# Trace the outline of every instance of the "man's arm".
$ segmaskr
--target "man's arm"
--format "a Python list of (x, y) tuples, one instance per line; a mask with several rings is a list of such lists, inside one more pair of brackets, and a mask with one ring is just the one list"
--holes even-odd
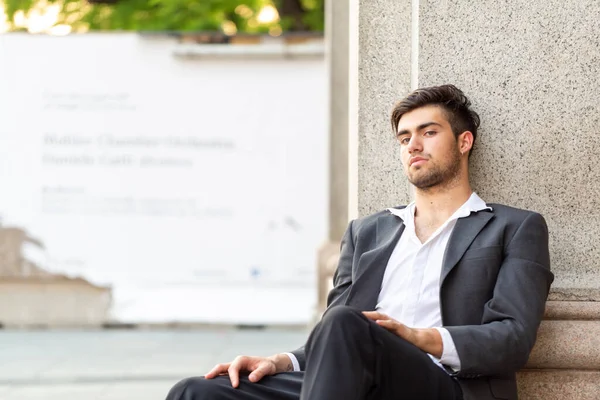
[(412, 328), (405, 325), (382, 313), (375, 311), (363, 311), (364, 315), (386, 329), (416, 346), (423, 351), (435, 357), (443, 364), (449, 366), (455, 373), (461, 369), (460, 360), (456, 352), (456, 348), (449, 332), (444, 328), (437, 327), (433, 328)]
[[(420, 329), (408, 327), (384, 314), (377, 312), (362, 312), (365, 316), (426, 352), (439, 359), (450, 353), (455, 365), (449, 365), (456, 370), (460, 369), (457, 375), (468, 377), (499, 374), (516, 371), (524, 365), (535, 342), (537, 331), (544, 312), (546, 299), (553, 276), (550, 271), (547, 227), (542, 215), (532, 213), (522, 222), (506, 249), (506, 255), (499, 272), (493, 297), (485, 306), (482, 325), (458, 326), (447, 326), (441, 329), (437, 328)], [(443, 344), (450, 344), (451, 349), (445, 349)]]
[(437, 358), (441, 358), (444, 350), (443, 341), (440, 331), (435, 328), (412, 328), (405, 325), (382, 313), (375, 311), (364, 311), (363, 314), (369, 319), (409, 342), (425, 352), (430, 354)]
[[(333, 277), (334, 288), (329, 292), (327, 300), (327, 308), (337, 305), (343, 304), (348, 296), (349, 290), (352, 284), (352, 267), (354, 255), (353, 224), (354, 221), (350, 221), (347, 229), (342, 239), (340, 247), (340, 257), (338, 262), (338, 266)], [(304, 370), (305, 364), (305, 357), (304, 346), (291, 352), (298, 362), (300, 370)]]
[(513, 237), (505, 248), (505, 257), (499, 271), (492, 299), (485, 304), (481, 325), (457, 326), (445, 326), (454, 341), (461, 363), (461, 370), (457, 376), (472, 377), (482, 375), (495, 375), (515, 372), (525, 365), (535, 342), (538, 328), (544, 313), (546, 301), (553, 276), (550, 270), (550, 262), (548, 246), (548, 231), (544, 218), (536, 213), (530, 213), (517, 229)]

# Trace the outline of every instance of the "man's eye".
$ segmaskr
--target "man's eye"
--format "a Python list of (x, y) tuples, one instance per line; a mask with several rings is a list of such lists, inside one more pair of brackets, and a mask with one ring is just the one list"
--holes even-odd
[(436, 131), (426, 131), (425, 134), (427, 136), (432, 136), (436, 134)]
[(400, 143), (403, 145), (407, 145), (409, 143), (410, 139), (406, 137), (402, 137), (404, 138), (400, 138)]

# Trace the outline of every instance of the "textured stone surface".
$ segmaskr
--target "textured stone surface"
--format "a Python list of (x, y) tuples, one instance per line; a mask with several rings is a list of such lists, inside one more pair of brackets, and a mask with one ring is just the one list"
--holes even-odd
[[(600, 288), (600, 215), (596, 201), (600, 196), (600, 164), (596, 161), (600, 138), (594, 130), (600, 123), (600, 104), (597, 100), (600, 83), (600, 4), (594, 0), (545, 1), (533, 3), (523, 0), (509, 2), (453, 0), (421, 0), (419, 14), (419, 87), (450, 82), (464, 88), (484, 120), (472, 162), (474, 188), (489, 202), (499, 202), (539, 211), (546, 217), (550, 230), (553, 268), (556, 273), (555, 288)], [(400, 168), (397, 151), (389, 132), (388, 116), (392, 103), (409, 91), (411, 35), (410, 2), (389, 0), (372, 2), (363, 0), (360, 4), (360, 24), (359, 199), (360, 213), (365, 214), (391, 205), (410, 201), (409, 188)]]
[(483, 123), (472, 161), (473, 182), (476, 190), (486, 201), (505, 203), (541, 212), (546, 218), (550, 229), (553, 268), (556, 274), (555, 288), (600, 288), (600, 213), (597, 200), (600, 196), (600, 164), (598, 160), (600, 137), (596, 132), (600, 122), (600, 79), (600, 3), (595, 0), (538, 1), (516, 0), (512, 2), (452, 0), (439, 1), (421, 0), (420, 5), (419, 87), (450, 82), (464, 89), (471, 98), (482, 117)]
[(519, 400), (596, 400), (600, 398), (600, 371), (565, 371), (557, 370), (545, 371), (527, 370), (519, 372), (518, 377)]
[(569, 301), (592, 302), (600, 302), (600, 288), (562, 288), (554, 286), (551, 289), (548, 300), (553, 301)]
[[(520, 400), (600, 399), (600, 325), (598, 305), (600, 301), (600, 163), (598, 159), (600, 115), (600, 4), (597, 0), (536, 1), (516, 0), (511, 2), (454, 0), (419, 0), (418, 38), (413, 38), (418, 47), (418, 87), (452, 82), (462, 88), (472, 100), (483, 121), (471, 163), (473, 188), (486, 200), (538, 211), (544, 215), (549, 225), (552, 267), (556, 277), (549, 299), (546, 318), (542, 325), (528, 368), (544, 367), (540, 370), (524, 370), (519, 373)], [(389, 114), (393, 104), (410, 90), (411, 23), (410, 1), (362, 0), (360, 4), (359, 75), (359, 210), (362, 215), (393, 205), (410, 202), (410, 188), (402, 172), (397, 146), (390, 131)]]
[(341, 239), (347, 227), (348, 221), (348, 186), (349, 172), (348, 168), (349, 110), (349, 25), (350, 21), (349, 0), (331, 0), (326, 2), (326, 14), (327, 18), (326, 29), (326, 36), (327, 50), (326, 57), (328, 66), (330, 90), (329, 95), (329, 148), (330, 161), (329, 171), (329, 232), (328, 239), (333, 241)]
[(546, 305), (546, 309), (544, 318), (547, 320), (595, 320), (600, 321), (600, 302), (594, 301), (595, 302), (577, 301), (548, 301)]
[(399, 148), (393, 134), (389, 120), (393, 104), (410, 91), (411, 19), (411, 1), (385, 0), (360, 0), (359, 20), (359, 151), (358, 170), (359, 214), (364, 215), (387, 206), (406, 203), (410, 198), (408, 184), (402, 173)]
[(556, 368), (569, 369), (593, 369), (600, 370), (600, 326), (600, 321), (543, 321), (540, 327), (536, 343), (528, 361), (527, 368), (548, 369)]

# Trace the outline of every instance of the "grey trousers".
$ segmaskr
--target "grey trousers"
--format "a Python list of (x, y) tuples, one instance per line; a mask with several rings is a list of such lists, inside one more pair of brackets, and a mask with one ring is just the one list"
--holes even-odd
[(332, 400), (462, 400), (462, 393), (458, 382), (439, 367), (424, 352), (369, 320), (359, 311), (346, 306), (337, 306), (328, 310), (312, 332), (305, 347), (306, 355), (305, 372), (283, 373), (266, 377), (257, 383), (248, 382), (247, 376), (241, 377), (239, 389), (232, 388), (228, 376), (223, 376), (209, 380), (200, 377), (188, 378), (176, 384), (167, 395), (168, 400)]

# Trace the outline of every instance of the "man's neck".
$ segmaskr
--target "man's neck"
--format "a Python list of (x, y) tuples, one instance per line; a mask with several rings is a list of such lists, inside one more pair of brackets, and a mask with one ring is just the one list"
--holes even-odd
[(426, 222), (428, 226), (431, 224), (436, 225), (441, 224), (453, 215), (456, 210), (462, 206), (469, 198), (473, 192), (469, 183), (467, 181), (465, 184), (461, 184), (448, 188), (429, 188), (425, 190), (416, 189), (415, 194), (415, 206), (416, 210), (415, 217)]

